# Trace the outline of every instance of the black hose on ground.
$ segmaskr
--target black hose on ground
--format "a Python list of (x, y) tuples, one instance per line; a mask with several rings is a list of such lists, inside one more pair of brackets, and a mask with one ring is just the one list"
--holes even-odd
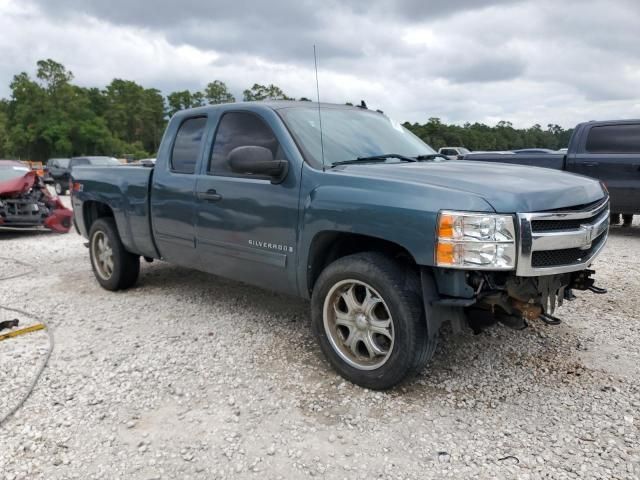
[[(0, 310), (4, 310), (22, 315), (37, 321), (43, 324), (48, 337), (49, 345), (45, 357), (41, 362), (31, 382), (29, 387), (25, 393), (15, 405), (7, 413), (0, 413), (0, 428), (24, 405), (33, 392), (38, 382), (50, 359), (54, 346), (54, 339), (53, 334), (46, 322), (38, 318), (34, 315), (21, 309), (0, 305)], [(0, 260), (10, 260), (29, 268), (30, 270), (13, 275), (0, 277), (0, 280), (14, 279), (34, 272), (35, 268), (27, 263), (15, 260), (0, 257)]]
[(22, 310), (0, 305), (0, 309), (5, 310), (23, 315), (39, 321), (45, 326), (45, 330), (48, 336), (49, 344), (45, 357), (39, 366), (28, 389), (16, 404), (16, 405), (7, 412), (3, 414), (0, 414), (0, 427), (16, 413), (26, 402), (34, 390), (40, 378), (50, 359), (54, 346), (54, 338), (52, 333), (46, 322), (42, 321), (31, 314)]

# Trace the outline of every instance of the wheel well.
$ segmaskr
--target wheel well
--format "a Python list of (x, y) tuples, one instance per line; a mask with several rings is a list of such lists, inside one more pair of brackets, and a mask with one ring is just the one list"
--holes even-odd
[(83, 204), (83, 214), (85, 226), (87, 233), (90, 231), (92, 225), (97, 219), (105, 217), (109, 217), (113, 218), (114, 216), (112, 209), (107, 205), (103, 203), (95, 201), (88, 201)]
[(377, 251), (395, 259), (408, 268), (419, 270), (414, 258), (405, 248), (395, 243), (375, 237), (364, 235), (342, 232), (322, 232), (313, 239), (309, 252), (307, 270), (307, 286), (310, 294), (318, 277), (325, 267), (340, 258), (357, 253), (368, 251)]

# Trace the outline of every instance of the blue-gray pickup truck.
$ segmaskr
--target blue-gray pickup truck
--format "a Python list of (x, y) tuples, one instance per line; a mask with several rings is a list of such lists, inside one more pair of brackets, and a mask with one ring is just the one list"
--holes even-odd
[(464, 159), (536, 166), (561, 170), (580, 174), (598, 179), (605, 184), (610, 193), (612, 218), (614, 223), (619, 223), (621, 214), (625, 225), (631, 225), (634, 214), (640, 214), (640, 120), (615, 120), (611, 121), (591, 121), (578, 124), (573, 131), (566, 153), (516, 153), (510, 154), (490, 152), (464, 154)]
[(447, 160), (386, 115), (362, 108), (304, 102), (255, 102), (202, 107), (176, 113), (168, 125), (154, 167), (130, 166), (73, 170), (71, 183), (75, 225), (88, 242), (91, 264), (99, 284), (110, 291), (132, 287), (139, 276), (141, 258), (162, 260), (285, 293), (310, 299), (312, 328), (325, 355), (337, 371), (351, 382), (373, 389), (389, 388), (423, 368), (433, 354), (442, 322), (451, 322), (453, 329), (498, 321), (513, 328), (524, 328), (528, 321), (560, 322), (553, 310), (578, 289), (599, 292), (589, 268), (606, 243), (609, 221), (609, 195), (600, 182), (581, 176), (534, 167)]

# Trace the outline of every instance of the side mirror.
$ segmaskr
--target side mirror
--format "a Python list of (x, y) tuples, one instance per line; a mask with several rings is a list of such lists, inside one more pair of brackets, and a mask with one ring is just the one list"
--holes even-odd
[(272, 178), (271, 182), (275, 184), (280, 183), (285, 179), (288, 171), (288, 161), (284, 160), (274, 160), (272, 152), (267, 148), (260, 146), (242, 146), (234, 148), (228, 155), (230, 169), (236, 173), (263, 176), (267, 176)]

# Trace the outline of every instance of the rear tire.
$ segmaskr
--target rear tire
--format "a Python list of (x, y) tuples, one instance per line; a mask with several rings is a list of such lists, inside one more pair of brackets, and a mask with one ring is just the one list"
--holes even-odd
[(416, 280), (416, 275), (383, 254), (372, 252), (365, 252), (344, 257), (327, 266), (315, 283), (311, 303), (312, 325), (314, 333), (324, 354), (338, 373), (346, 379), (363, 387), (378, 390), (391, 388), (422, 369), (435, 352), (436, 339), (429, 339), (421, 297), (410, 287)]
[(89, 245), (91, 264), (95, 277), (103, 288), (113, 291), (129, 288), (135, 284), (138, 278), (140, 269), (140, 260), (138, 256), (127, 251), (121, 241), (113, 218), (100, 218), (92, 224), (89, 236)]
[(61, 196), (66, 195), (67, 191), (67, 188), (59, 181), (55, 181), (55, 186), (54, 184), (55, 191), (58, 196)]

